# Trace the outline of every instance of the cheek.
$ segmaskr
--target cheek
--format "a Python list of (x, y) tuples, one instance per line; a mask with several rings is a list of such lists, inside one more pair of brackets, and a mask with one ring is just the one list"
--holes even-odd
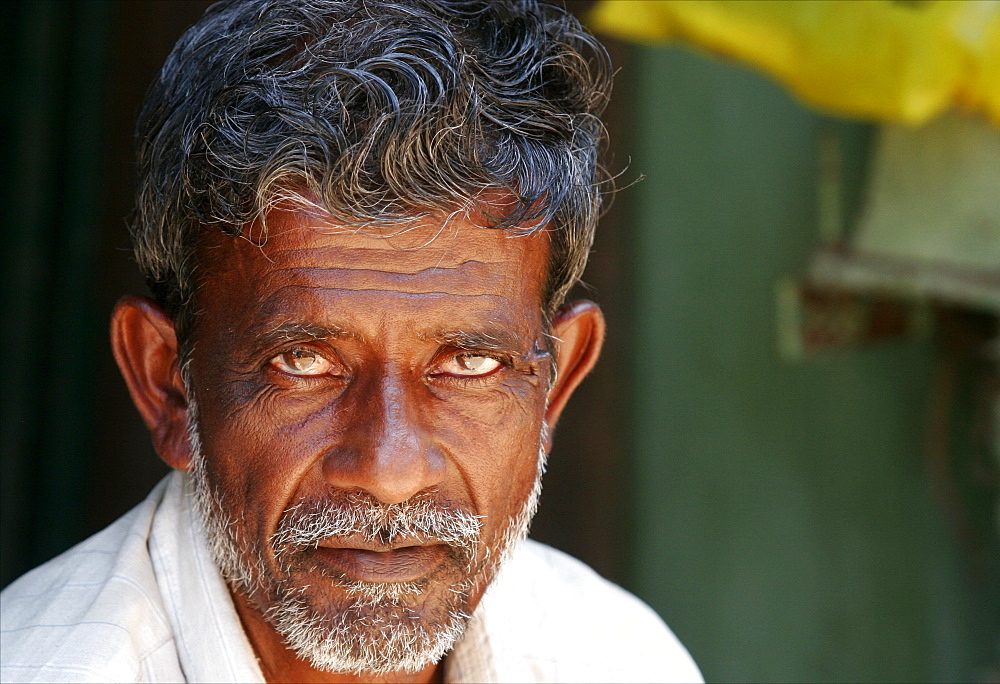
[(455, 402), (437, 402), (429, 419), (437, 428), (437, 441), (453, 461), (479, 514), (488, 516), (491, 521), (505, 522), (507, 516), (518, 510), (530, 492), (536, 475), (544, 407), (544, 394), (539, 397), (532, 391), (525, 396), (503, 392)]
[(258, 461), (263, 461), (273, 470), (293, 469), (302, 456), (314, 453), (319, 446), (321, 427), (333, 425), (331, 413), (337, 402), (339, 392), (326, 390), (296, 393), (284, 391), (269, 381), (263, 372), (224, 371), (207, 374), (197, 392), (203, 425), (211, 430), (217, 450), (238, 452), (240, 461), (251, 467)]
[(301, 482), (317, 459), (328, 439), (321, 426), (330, 422), (322, 420), (314, 402), (286, 398), (278, 400), (275, 393), (265, 390), (243, 398), (225, 393), (226, 383), (220, 383), (217, 390), (204, 402), (199, 395), (200, 424), (203, 448), (211, 481), (238, 517), (257, 530), (259, 538), (264, 538), (273, 531), (284, 509), (295, 498)]

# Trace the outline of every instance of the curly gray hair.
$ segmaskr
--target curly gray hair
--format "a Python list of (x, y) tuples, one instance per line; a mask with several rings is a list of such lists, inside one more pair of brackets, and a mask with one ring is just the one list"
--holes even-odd
[[(136, 258), (152, 292), (176, 322), (181, 339), (192, 320), (197, 277), (197, 237), (210, 225), (237, 237), (281, 199), (312, 198), (337, 221), (351, 225), (385, 226), (440, 213), (474, 210), (487, 217), (488, 227), (518, 231), (551, 230), (549, 265), (542, 305), (546, 319), (563, 301), (585, 267), (603, 197), (611, 190), (597, 153), (605, 131), (598, 117), (610, 91), (610, 65), (604, 48), (564, 9), (533, 0), (226, 0), (216, 4), (179, 40), (150, 90), (138, 122), (138, 190), (131, 228)], [(508, 190), (512, 205), (495, 216), (477, 202), (484, 190)]]

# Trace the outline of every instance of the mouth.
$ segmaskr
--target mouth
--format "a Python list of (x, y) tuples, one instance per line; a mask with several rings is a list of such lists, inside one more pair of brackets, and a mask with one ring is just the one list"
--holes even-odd
[(403, 546), (381, 549), (326, 545), (321, 543), (315, 551), (317, 557), (326, 564), (345, 576), (364, 582), (383, 583), (393, 583), (410, 582), (424, 578), (436, 570), (448, 556), (448, 549), (444, 544)]

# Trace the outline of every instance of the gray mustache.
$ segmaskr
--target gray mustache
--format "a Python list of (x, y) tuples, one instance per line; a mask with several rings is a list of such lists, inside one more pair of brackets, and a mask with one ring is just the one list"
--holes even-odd
[(272, 539), (272, 547), (279, 551), (288, 547), (316, 547), (320, 541), (334, 537), (360, 536), (369, 541), (378, 540), (390, 545), (398, 540), (433, 541), (472, 551), (479, 543), (481, 537), (482, 517), (433, 499), (433, 495), (418, 496), (397, 504), (383, 504), (362, 493), (353, 492), (334, 500), (301, 502), (286, 510)]

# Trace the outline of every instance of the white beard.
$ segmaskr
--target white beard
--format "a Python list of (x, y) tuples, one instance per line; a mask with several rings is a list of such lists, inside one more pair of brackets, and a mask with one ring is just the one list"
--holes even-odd
[(286, 578), (290, 570), (282, 567), (283, 579), (268, 569), (260, 544), (249, 538), (242, 526), (227, 513), (227, 507), (211, 484), (197, 428), (197, 413), (193, 397), (189, 403), (189, 436), (193, 457), (191, 472), (195, 491), (195, 504), (214, 559), (223, 576), (237, 590), (250, 598), (263, 591), (272, 599), (263, 616), (293, 651), (317, 669), (332, 672), (383, 674), (394, 672), (415, 672), (439, 661), (463, 635), (470, 617), (470, 597), (474, 589), (488, 584), (527, 534), (538, 505), (546, 457), (547, 425), (542, 429), (535, 480), (530, 493), (518, 512), (511, 516), (493, 549), (481, 543), (480, 518), (467, 512), (435, 508), (431, 502), (412, 499), (389, 507), (376, 503), (357, 503), (333, 510), (293, 507), (283, 513), (278, 529), (269, 542), (280, 567), (287, 552), (314, 546), (321, 539), (352, 534), (393, 536), (410, 534), (445, 542), (464, 559), (464, 578), (451, 586), (441, 608), (430, 618), (416, 614), (407, 603), (426, 589), (422, 582), (380, 583), (343, 578), (330, 578), (351, 600), (334, 612), (318, 609), (303, 594), (308, 587), (298, 587)]

